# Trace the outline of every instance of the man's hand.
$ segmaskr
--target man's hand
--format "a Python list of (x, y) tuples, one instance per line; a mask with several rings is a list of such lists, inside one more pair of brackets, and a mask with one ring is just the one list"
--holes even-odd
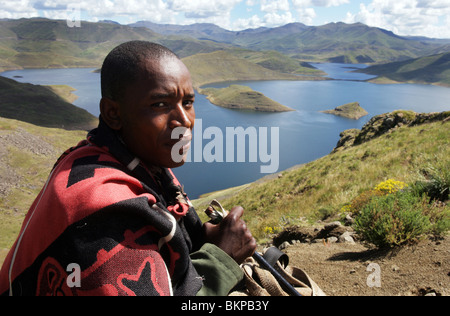
[(207, 243), (210, 243), (215, 245), (221, 249), (231, 257), (240, 265), (246, 259), (254, 254), (257, 245), (255, 240), (244, 221), (241, 218), (244, 212), (243, 207), (234, 207), (218, 226), (210, 223), (204, 223), (204, 229), (205, 239)]

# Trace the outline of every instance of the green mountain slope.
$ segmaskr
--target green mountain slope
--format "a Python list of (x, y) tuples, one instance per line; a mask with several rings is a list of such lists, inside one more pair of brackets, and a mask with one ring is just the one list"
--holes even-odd
[(183, 34), (187, 36), (231, 44), (244, 48), (261, 51), (268, 50), (274, 50), (287, 55), (310, 61), (336, 62), (343, 63), (369, 63), (404, 60), (443, 52), (448, 50), (448, 42), (422, 38), (414, 38), (400, 37), (389, 31), (380, 28), (370, 27), (360, 23), (351, 24), (339, 23), (332, 23), (320, 26), (309, 26), (299, 23), (288, 24), (280, 27), (251, 29), (235, 32), (228, 31), (211, 24), (195, 24), (187, 26), (165, 25), (143, 22), (134, 25), (147, 27), (161, 34)]
[(303, 56), (312, 56), (319, 57), (327, 61), (335, 62), (354, 63), (370, 63), (374, 62), (402, 60), (422, 56), (430, 51), (430, 46), (417, 41), (408, 40), (382, 29), (369, 27), (359, 23), (349, 25), (344, 23), (331, 23), (323, 26), (307, 28), (304, 32), (278, 39), (260, 43), (257, 47), (260, 49), (266, 49), (270, 47), (286, 54), (293, 54)]
[(371, 81), (374, 82), (390, 82), (390, 81), (441, 85), (450, 87), (450, 51), (449, 53), (439, 54), (411, 60), (380, 65), (372, 66), (361, 71), (368, 74), (378, 75), (379, 77)]
[(99, 67), (110, 50), (121, 43), (131, 40), (147, 40), (162, 44), (170, 48), (182, 57), (201, 52), (210, 52), (228, 47), (227, 45), (213, 42), (175, 36), (163, 36), (153, 32), (147, 28), (135, 28), (118, 24), (82, 22), (81, 27), (68, 27), (66, 21), (36, 18), (27, 19), (0, 21), (0, 65), (3, 69), (32, 68), (94, 67)]
[(67, 101), (67, 96), (62, 97), (58, 94), (61, 94), (60, 90), (68, 90), (61, 87), (54, 88), (36, 85), (20, 83), (8, 78), (0, 77), (0, 117), (15, 119), (41, 126), (48, 127), (58, 127), (72, 130), (76, 129), (80, 129), (88, 130), (94, 128), (98, 122), (96, 118), (85, 110), (77, 107)]
[(265, 51), (254, 51), (246, 49), (230, 49), (226, 51), (235, 56), (256, 64), (268, 69), (284, 73), (304, 75), (325, 75), (325, 73), (312, 66), (309, 64), (298, 59), (292, 58), (279, 52), (271, 50)]
[(268, 69), (264, 67), (235, 56), (225, 51), (218, 51), (207, 54), (198, 54), (184, 58), (183, 61), (190, 71), (196, 88), (198, 88), (206, 84), (219, 82), (243, 80), (302, 80), (306, 77), (300, 77), (288, 74), (285, 74)]
[(170, 48), (182, 58), (200, 53), (209, 53), (219, 50), (242, 48), (254, 51), (277, 51), (280, 55), (270, 54), (254, 56), (250, 59), (261, 66), (277, 71), (301, 74), (307, 73), (309, 66), (300, 63), (304, 61), (312, 61), (358, 63), (368, 63), (405, 60), (444, 52), (449, 47), (446, 42), (401, 37), (382, 29), (369, 27), (359, 23), (350, 25), (342, 23), (332, 23), (321, 26), (309, 27), (299, 23), (295, 23), (276, 28), (263, 28), (238, 32), (227, 31), (211, 24), (198, 24), (190, 26), (162, 25), (153, 24), (149, 27), (135, 27), (103, 22), (93, 23), (82, 21), (81, 27), (68, 27), (66, 21), (35, 18), (27, 19), (0, 21), (0, 70), (24, 68), (99, 67), (107, 53), (120, 43), (131, 40), (145, 40), (157, 42)]

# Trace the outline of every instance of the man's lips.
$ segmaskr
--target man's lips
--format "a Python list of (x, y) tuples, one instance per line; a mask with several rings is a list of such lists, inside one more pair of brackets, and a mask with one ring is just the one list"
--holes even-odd
[(178, 139), (171, 139), (168, 143), (167, 141), (167, 146), (171, 147), (171, 148), (177, 144), (186, 152), (190, 148), (191, 144), (193, 138), (191, 130), (187, 129), (186, 128), (186, 132)]

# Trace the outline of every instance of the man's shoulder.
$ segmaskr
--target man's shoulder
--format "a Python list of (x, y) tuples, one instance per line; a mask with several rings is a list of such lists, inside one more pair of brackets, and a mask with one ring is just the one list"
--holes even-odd
[(105, 148), (90, 145), (86, 145), (75, 150), (68, 154), (55, 168), (49, 180), (49, 185), (50, 195), (58, 199), (63, 205), (77, 204), (79, 209), (82, 205), (90, 208), (95, 206), (96, 209), (128, 199), (135, 198), (146, 193), (142, 183), (138, 179), (131, 175), (126, 166), (122, 164)]

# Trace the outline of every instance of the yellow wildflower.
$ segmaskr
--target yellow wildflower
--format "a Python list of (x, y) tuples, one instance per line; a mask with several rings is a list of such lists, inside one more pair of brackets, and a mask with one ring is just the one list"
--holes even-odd
[(392, 179), (390, 179), (377, 185), (374, 189), (376, 191), (382, 192), (386, 194), (391, 194), (401, 190), (407, 187), (408, 186), (406, 183)]

